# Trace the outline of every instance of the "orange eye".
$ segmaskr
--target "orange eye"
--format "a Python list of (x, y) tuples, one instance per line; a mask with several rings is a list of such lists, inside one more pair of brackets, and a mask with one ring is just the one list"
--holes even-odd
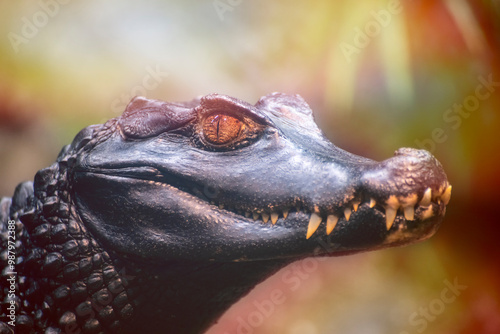
[(209, 142), (216, 145), (221, 145), (229, 143), (238, 138), (241, 131), (244, 126), (242, 122), (238, 119), (234, 117), (224, 114), (216, 114), (207, 117), (204, 121), (203, 127), (203, 131), (205, 139)]

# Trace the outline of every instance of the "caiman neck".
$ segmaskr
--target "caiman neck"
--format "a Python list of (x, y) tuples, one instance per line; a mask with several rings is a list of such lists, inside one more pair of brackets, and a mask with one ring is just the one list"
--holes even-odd
[(267, 260), (244, 262), (221, 262), (201, 263), (174, 262), (161, 265), (136, 263), (138, 267), (132, 267), (130, 261), (126, 261), (125, 270), (119, 271), (125, 273), (128, 284), (126, 289), (129, 297), (133, 302), (135, 311), (133, 319), (130, 323), (132, 332), (140, 332), (157, 333), (163, 332), (176, 333), (202, 333), (210, 327), (229, 307), (246, 294), (255, 286), (291, 261), (292, 260)]

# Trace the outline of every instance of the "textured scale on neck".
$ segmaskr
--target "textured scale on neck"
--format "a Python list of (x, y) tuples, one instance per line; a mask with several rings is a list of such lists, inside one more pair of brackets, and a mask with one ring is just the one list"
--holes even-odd
[[(61, 329), (66, 332), (98, 333), (105, 329), (115, 332), (123, 332), (133, 312), (125, 287), (127, 283), (125, 276), (120, 274), (109, 255), (90, 234), (80, 220), (70, 199), (70, 187), (68, 183), (66, 170), (74, 152), (63, 151), (57, 162), (37, 173), (34, 184), (30, 182), (21, 183), (16, 189), (12, 199), (4, 198), (2, 202), (0, 233), (3, 251), (0, 256), (0, 266), (3, 270), (3, 281), (7, 278), (6, 273), (10, 272), (7, 261), (8, 244), (7, 227), (9, 220), (15, 222), (16, 261), (15, 268), (17, 273), (16, 292), (16, 333), (59, 333)], [(1, 284), (0, 297), (3, 301), (7, 297), (9, 284)], [(8, 303), (3, 303), (0, 319), (6, 319)]]

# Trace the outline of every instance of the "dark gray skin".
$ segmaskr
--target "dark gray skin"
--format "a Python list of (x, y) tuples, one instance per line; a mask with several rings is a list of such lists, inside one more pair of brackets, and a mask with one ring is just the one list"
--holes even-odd
[[(275, 93), (262, 98), (254, 105), (226, 96), (214, 94), (186, 103), (171, 103), (141, 98), (133, 98), (122, 116), (84, 129), (61, 152), (55, 164), (38, 172), (33, 182), (20, 183), (12, 198), (2, 198), (0, 213), (0, 233), (2, 244), (0, 263), (4, 273), (0, 295), (3, 301), (0, 322), (0, 333), (25, 333), (202, 333), (230, 306), (260, 282), (291, 262), (310, 256), (336, 256), (409, 244), (429, 238), (439, 227), (451, 194), (451, 187), (441, 166), (429, 152), (407, 148), (398, 150), (393, 158), (377, 162), (345, 152), (328, 141), (315, 124), (309, 107), (301, 97)], [(15, 307), (15, 328), (9, 320), (11, 300)], [(7, 280), (9, 271), (16, 271), (14, 287)], [(9, 262), (9, 241), (16, 260)], [(9, 295), (15, 287), (15, 299)]]

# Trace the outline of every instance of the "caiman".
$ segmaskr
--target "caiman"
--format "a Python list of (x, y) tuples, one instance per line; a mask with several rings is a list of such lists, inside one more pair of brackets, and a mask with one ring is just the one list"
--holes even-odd
[(19, 184), (11, 198), (2, 198), (0, 207), (1, 267), (1, 290), (0, 333), (202, 333), (219, 318), (222, 313), (259, 283), (291, 262), (311, 256), (337, 256), (410, 244), (429, 238), (439, 228), (451, 195), (451, 187), (440, 163), (427, 151), (408, 148), (399, 148), (391, 158), (378, 162), (346, 152), (328, 141), (314, 122), (311, 109), (300, 96), (274, 93), (263, 97), (254, 105), (225, 95), (212, 94), (184, 103), (173, 103), (137, 97), (130, 102), (121, 116), (101, 124), (88, 126), (78, 133), (71, 144), (64, 147), (53, 165), (37, 172), (33, 181)]

